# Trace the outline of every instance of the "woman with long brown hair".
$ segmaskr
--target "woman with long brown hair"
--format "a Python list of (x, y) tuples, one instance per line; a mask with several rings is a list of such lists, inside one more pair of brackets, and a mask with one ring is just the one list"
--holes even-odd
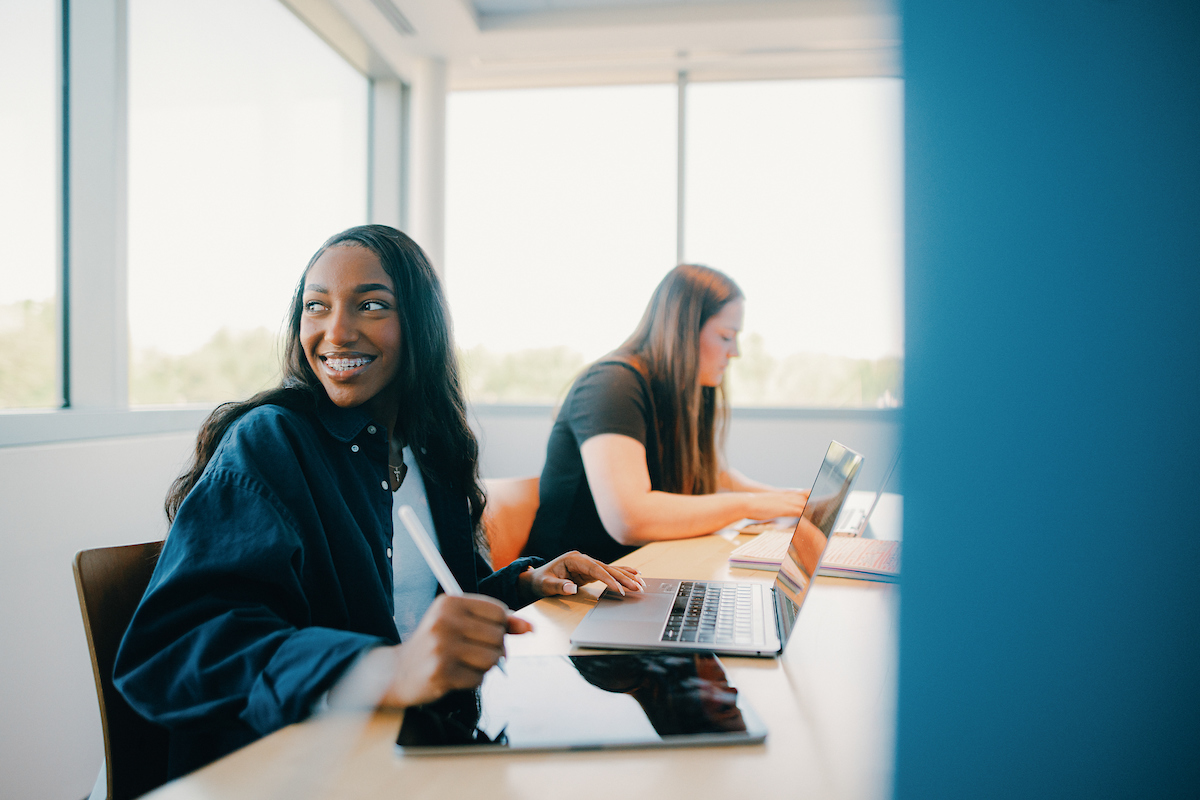
[[(120, 646), (113, 681), (135, 711), (170, 730), (170, 775), (182, 774), (289, 723), (299, 721), (325, 702), (352, 664), (385, 679), (376, 698), (385, 705), (408, 706), (435, 700), (451, 690), (475, 687), (503, 653), (504, 634), (529, 631), (528, 623), (508, 615), (508, 609), (550, 594), (573, 594), (580, 583), (601, 579), (612, 591), (640, 590), (635, 570), (607, 566), (574, 552), (549, 561), (522, 559), (494, 574), (481, 556), (480, 520), (485, 501), (478, 476), (476, 441), (467, 424), (446, 307), (437, 277), (421, 249), (400, 231), (373, 224), (347, 230), (329, 239), (310, 260), (297, 287), (289, 316), (283, 379), (278, 387), (215, 410), (200, 431), (193, 461), (173, 485), (165, 505), (172, 525), (154, 575)], [(434, 536), (465, 597), (438, 596), (436, 580), (405, 532), (394, 530), (395, 509), (410, 505)]]
[(730, 358), (738, 356), (737, 337), (742, 328), (744, 301), (740, 288), (723, 273), (705, 266), (683, 264), (672, 270), (658, 285), (636, 330), (617, 350), (589, 366), (571, 386), (552, 429), (539, 487), (540, 503), (525, 553), (539, 555), (574, 548), (607, 562), (651, 541), (692, 537), (712, 532), (737, 520), (801, 515), (807, 495), (804, 491), (776, 489), (753, 481), (723, 463), (721, 452), (728, 413), (724, 399), (724, 372)]

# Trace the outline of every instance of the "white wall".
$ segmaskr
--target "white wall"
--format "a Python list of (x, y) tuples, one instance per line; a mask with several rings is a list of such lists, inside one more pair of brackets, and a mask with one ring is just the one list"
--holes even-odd
[[(194, 432), (43, 445), (0, 448), (0, 506), (4, 517), (0, 541), (0, 642), (0, 798), (83, 798), (90, 790), (102, 758), (102, 738), (92, 675), (71, 569), (73, 554), (82, 549), (161, 539), (167, 528), (161, 505), (167, 489), (190, 453)], [(830, 438), (836, 438), (868, 456), (859, 487), (874, 488), (891, 458), (898, 436), (898, 412), (775, 412), (747, 410), (735, 413), (727, 450), (733, 463), (752, 477), (783, 485), (808, 485)], [(472, 411), (483, 445), (482, 472), (493, 477), (540, 473), (552, 412), (546, 407), (484, 407)]]
[(73, 555), (80, 549), (153, 540), (164, 536), (166, 524), (161, 505), (167, 489), (192, 448), (194, 433), (185, 433), (0, 449), (0, 608), (0, 749), (0, 798), (83, 798), (91, 789), (104, 753), (92, 672), (72, 572)]

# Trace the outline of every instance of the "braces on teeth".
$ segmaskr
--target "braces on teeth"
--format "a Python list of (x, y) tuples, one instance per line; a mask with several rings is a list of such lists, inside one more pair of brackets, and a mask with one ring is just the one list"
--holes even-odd
[(327, 366), (336, 371), (343, 371), (356, 368), (368, 363), (373, 359), (365, 358), (327, 358), (326, 361)]

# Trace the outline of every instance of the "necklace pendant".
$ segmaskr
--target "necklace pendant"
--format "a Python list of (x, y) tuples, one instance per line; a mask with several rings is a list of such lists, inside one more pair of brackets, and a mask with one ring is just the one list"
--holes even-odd
[(402, 484), (407, 473), (408, 468), (408, 464), (402, 464), (398, 466), (389, 465), (395, 482), (395, 487), (393, 491), (397, 490)]

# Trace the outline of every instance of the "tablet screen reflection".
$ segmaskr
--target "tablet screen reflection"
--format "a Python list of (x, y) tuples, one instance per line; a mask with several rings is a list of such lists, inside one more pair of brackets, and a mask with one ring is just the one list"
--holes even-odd
[(512, 658), (507, 662), (508, 675), (492, 669), (479, 691), (453, 693), (434, 703), (407, 710), (396, 744), (408, 749), (463, 746), (503, 749), (580, 748), (634, 746), (698, 736), (747, 734), (747, 725), (735, 690), (718, 659), (711, 654), (648, 652), (610, 655)]

